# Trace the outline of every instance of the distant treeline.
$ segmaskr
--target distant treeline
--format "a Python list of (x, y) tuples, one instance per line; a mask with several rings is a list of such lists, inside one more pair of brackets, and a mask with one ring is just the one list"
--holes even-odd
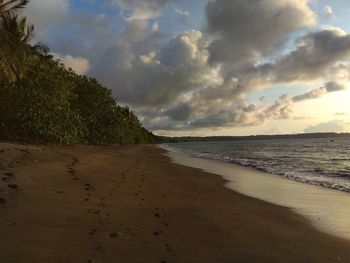
[(192, 142), (201, 142), (224, 141), (244, 141), (263, 140), (267, 140), (290, 139), (301, 139), (324, 138), (339, 138), (350, 137), (350, 133), (305, 133), (301, 134), (297, 134), (277, 135), (266, 135), (244, 136), (224, 136), (202, 137), (161, 137), (162, 142), (167, 143)]
[(26, 19), (18, 16), (18, 12), (28, 4), (28, 0), (5, 0), (0, 2), (0, 140), (17, 140), (29, 142), (46, 142), (68, 144), (133, 144), (158, 142), (159, 138), (143, 128), (137, 117), (126, 107), (122, 107), (118, 105), (110, 90), (102, 86), (97, 80), (76, 74), (70, 69), (66, 69), (62, 63), (53, 59), (45, 45), (40, 44), (33, 45), (30, 40), (34, 31), (34, 26), (27, 24)]

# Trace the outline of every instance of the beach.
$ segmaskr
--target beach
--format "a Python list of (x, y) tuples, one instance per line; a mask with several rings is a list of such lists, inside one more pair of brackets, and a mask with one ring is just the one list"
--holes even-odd
[(154, 145), (132, 146), (39, 146), (2, 143), (0, 147), (1, 178), (0, 189), (0, 262), (34, 262), (180, 262), (350, 262), (350, 241), (317, 230), (309, 220), (295, 213), (289, 208), (275, 205), (238, 193), (224, 187), (227, 182), (221, 176), (173, 163), (164, 150)]

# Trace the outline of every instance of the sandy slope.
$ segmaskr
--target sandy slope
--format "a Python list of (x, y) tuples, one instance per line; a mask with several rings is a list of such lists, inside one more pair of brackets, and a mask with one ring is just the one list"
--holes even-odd
[(223, 180), (218, 176), (170, 163), (168, 157), (162, 155), (163, 151), (155, 146), (140, 146), (118, 147), (107, 146), (51, 147), (42, 147), (0, 144), (0, 203), (0, 262), (31, 262), (35, 263), (48, 262), (198, 262), (350, 262), (350, 242), (326, 235), (313, 229), (306, 220), (286, 209), (265, 203), (233, 192), (223, 187)]

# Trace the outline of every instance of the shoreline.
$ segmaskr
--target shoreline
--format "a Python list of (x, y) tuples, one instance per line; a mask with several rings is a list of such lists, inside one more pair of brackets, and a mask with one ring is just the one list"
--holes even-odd
[[(350, 262), (350, 242), (318, 231), (306, 219), (288, 209), (240, 194), (224, 187), (225, 181), (222, 177), (196, 169), (172, 163), (163, 150), (154, 145), (128, 146), (91, 146), (59, 147), (0, 144), (0, 161), (2, 165), (2, 175), (12, 173), (13, 176), (0, 183), (0, 197), (5, 198), (6, 202), (0, 206), (0, 261), (5, 263), (16, 262), (117, 262), (333, 262)], [(9, 188), (8, 184), (17, 185), (17, 189)]]
[[(202, 170), (222, 177), (228, 182), (223, 185), (233, 191), (280, 206), (290, 208), (295, 212), (309, 219), (315, 227), (324, 232), (346, 239), (350, 241), (350, 212), (348, 208), (350, 205), (350, 193), (334, 189), (304, 183), (256, 169), (218, 160), (196, 157), (189, 154), (183, 153), (166, 145), (160, 147), (168, 151), (168, 155), (174, 163)], [(336, 209), (333, 203), (337, 204)]]

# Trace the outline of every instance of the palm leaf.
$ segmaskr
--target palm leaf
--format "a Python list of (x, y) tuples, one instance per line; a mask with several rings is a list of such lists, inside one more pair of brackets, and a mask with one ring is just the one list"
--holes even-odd
[(29, 2), (29, 0), (0, 0), (0, 15), (10, 14), (12, 15), (16, 14), (26, 6)]
[[(6, 79), (12, 81), (22, 77), (26, 67), (27, 62), (37, 58), (38, 56), (35, 48), (31, 47), (29, 42), (33, 35), (34, 31), (34, 25), (27, 25), (26, 18), (19, 18), (18, 15), (12, 12), (4, 12), (0, 17), (0, 80)], [(21, 8), (28, 2), (26, 1), (8, 1), (0, 0), (0, 7), (3, 11), (5, 6), (10, 7), (14, 10)], [(16, 8), (12, 8), (14, 4), (16, 4)]]

